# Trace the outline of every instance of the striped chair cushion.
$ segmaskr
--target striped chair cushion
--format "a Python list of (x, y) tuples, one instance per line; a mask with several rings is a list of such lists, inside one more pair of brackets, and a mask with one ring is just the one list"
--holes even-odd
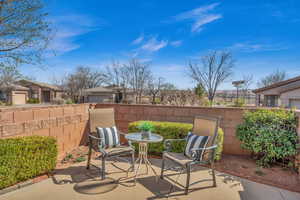
[(190, 131), (187, 137), (187, 141), (185, 149), (184, 155), (194, 160), (200, 161), (203, 159), (204, 151), (205, 150), (199, 151), (198, 150), (197, 155), (192, 155), (192, 151), (190, 151), (194, 148), (205, 148), (207, 145), (210, 138), (210, 136), (200, 136), (196, 135), (191, 132)]
[(97, 127), (97, 132), (99, 136), (99, 137), (103, 139), (103, 143), (105, 147), (105, 148), (109, 148), (119, 146), (120, 144), (120, 138), (116, 127), (114, 126), (112, 127), (105, 128), (99, 127)]

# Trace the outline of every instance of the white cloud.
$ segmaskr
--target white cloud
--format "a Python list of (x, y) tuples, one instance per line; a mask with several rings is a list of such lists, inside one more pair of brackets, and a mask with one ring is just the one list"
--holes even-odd
[(267, 44), (251, 43), (245, 42), (247, 43), (236, 43), (229, 47), (227, 48), (234, 51), (252, 52), (267, 51), (279, 51), (288, 49), (289, 48), (281, 45), (271, 45)]
[(141, 35), (132, 42), (132, 44), (136, 45), (141, 43), (144, 39), (144, 35), (143, 34)]
[[(92, 31), (98, 30), (100, 26), (102, 26), (106, 23), (102, 20), (97, 19), (93, 19), (85, 15), (78, 15), (72, 14), (70, 15), (56, 16), (51, 18), (50, 20), (53, 24), (54, 34), (53, 38), (50, 42), (48, 49), (55, 52), (55, 54), (60, 55), (80, 48), (80, 44), (76, 43), (76, 37), (83, 35)], [(47, 54), (50, 55), (50, 53)]]
[(207, 15), (200, 18), (196, 20), (197, 21), (193, 24), (192, 28), (192, 32), (197, 32), (201, 31), (201, 27), (206, 24), (208, 24), (212, 22), (221, 18), (222, 18), (222, 15), (217, 15), (219, 14), (215, 15), (213, 14), (211, 15)]
[(205, 25), (222, 18), (222, 15), (220, 14), (210, 14), (209, 12), (215, 9), (219, 4), (220, 3), (215, 3), (205, 6), (199, 7), (195, 9), (179, 14), (174, 17), (176, 21), (180, 21), (187, 20), (193, 21), (193, 24), (191, 30), (193, 32), (197, 32), (201, 31), (202, 27)]
[(178, 47), (182, 45), (182, 40), (178, 40), (170, 42), (170, 45), (174, 47)]
[(157, 51), (167, 46), (168, 45), (168, 41), (166, 40), (157, 40), (157, 38), (155, 37), (151, 37), (149, 40), (144, 43), (141, 47), (141, 49), (146, 51), (153, 52)]
[(127, 55), (131, 57), (144, 56), (148, 56), (153, 53), (158, 51), (169, 46), (178, 47), (182, 44), (182, 41), (180, 40), (170, 41), (166, 39), (158, 39), (158, 37), (156, 36), (147, 36), (141, 35), (132, 42), (133, 45), (138, 45), (138, 47), (132, 50), (128, 53), (127, 51)]

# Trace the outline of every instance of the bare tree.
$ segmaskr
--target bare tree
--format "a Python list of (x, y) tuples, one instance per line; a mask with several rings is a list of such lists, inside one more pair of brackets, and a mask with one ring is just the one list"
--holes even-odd
[(115, 86), (121, 89), (123, 97), (122, 95), (123, 102), (127, 102), (127, 91), (129, 88), (130, 76), (131, 78), (128, 66), (125, 65), (120, 63), (121, 62), (115, 61), (113, 60), (111, 64), (112, 65), (107, 66), (105, 72), (105, 77), (106, 75), (105, 81), (106, 79), (105, 83), (112, 86)]
[(13, 62), (6, 62), (5, 64), (3, 63), (0, 64), (0, 85), (2, 88), (14, 84), (15, 82), (23, 77), (18, 68), (18, 67), (17, 63)]
[(160, 102), (163, 104), (167, 104), (167, 96), (171, 93), (177, 90), (176, 86), (174, 84), (168, 83), (164, 83), (161, 88), (160, 95)]
[(161, 77), (157, 78), (157, 79), (153, 77), (152, 76), (148, 82), (148, 91), (152, 98), (151, 104), (156, 104), (156, 99), (160, 94), (162, 89), (163, 89), (165, 82), (164, 84), (165, 79)]
[(143, 63), (136, 59), (131, 59), (128, 65), (125, 65), (125, 68), (129, 76), (129, 85), (133, 90), (136, 95), (136, 101), (137, 103), (141, 103), (142, 94), (144, 93), (147, 85), (147, 83), (151, 76), (152, 76), (151, 71), (149, 68), (149, 65), (145, 63)]
[(70, 95), (73, 99), (75, 102), (79, 102), (83, 94), (83, 90), (88, 88), (92, 88), (100, 86), (105, 82), (105, 75), (101, 72), (95, 71), (88, 67), (79, 66), (73, 74), (68, 75), (67, 79), (65, 83), (65, 87)]
[(168, 94), (167, 99), (166, 97), (167, 104), (171, 105), (180, 106), (184, 106), (188, 104), (188, 103), (192, 104), (196, 103), (193, 100), (195, 99), (191, 99), (191, 94), (195, 95), (194, 94), (194, 93), (189, 90), (174, 90)]
[(244, 81), (243, 85), (241, 89), (242, 96), (244, 99), (249, 101), (249, 98), (250, 88), (253, 83), (253, 75), (244, 75), (243, 77), (243, 81)]
[(122, 78), (122, 74), (124, 66), (117, 61), (113, 60), (110, 65), (106, 67), (105, 73), (106, 77), (106, 83), (110, 85), (119, 86), (119, 87), (121, 86), (123, 81)]
[(8, 96), (8, 92), (9, 93), (13, 90), (15, 86), (15, 82), (24, 77), (20, 72), (18, 68), (18, 64), (15, 62), (10, 62), (8, 61), (4, 63), (0, 63), (0, 90)]
[(287, 77), (288, 77), (286, 72), (285, 71), (281, 71), (277, 70), (276, 71), (268, 75), (260, 80), (257, 84), (258, 87), (265, 87), (270, 85), (287, 79)]
[(191, 79), (198, 84), (202, 85), (206, 93), (211, 104), (212, 104), (215, 96), (216, 91), (220, 85), (226, 81), (226, 80), (232, 76), (233, 72), (232, 70), (234, 66), (234, 62), (231, 53), (223, 51), (221, 52), (213, 51), (207, 55), (202, 58), (202, 65), (196, 62), (194, 63), (190, 62), (188, 66), (188, 73)]
[(49, 24), (46, 20), (47, 13), (44, 12), (42, 0), (0, 0), (0, 62), (7, 61), (16, 61), (20, 63), (28, 63), (32, 64), (40, 61), (44, 51), (46, 48), (51, 34), (51, 30)]

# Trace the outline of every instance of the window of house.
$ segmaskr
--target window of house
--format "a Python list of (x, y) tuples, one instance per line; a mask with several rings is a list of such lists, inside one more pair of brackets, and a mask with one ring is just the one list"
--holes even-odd
[(7, 99), (7, 94), (5, 92), (1, 91), (0, 92), (0, 101), (6, 101)]
[(37, 99), (38, 97), (38, 92), (36, 90), (32, 90), (32, 88), (30, 92), (31, 94), (31, 98)]
[(278, 106), (278, 102), (279, 96), (275, 95), (269, 95), (265, 96), (265, 102), (266, 106), (270, 107), (274, 107)]

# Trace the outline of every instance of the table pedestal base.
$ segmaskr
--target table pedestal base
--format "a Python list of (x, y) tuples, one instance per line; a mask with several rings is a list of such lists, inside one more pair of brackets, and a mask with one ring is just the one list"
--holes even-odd
[[(152, 170), (156, 177), (156, 181), (158, 181), (158, 176), (156, 172), (152, 166), (151, 162), (148, 159), (148, 143), (139, 143), (139, 152), (137, 160), (136, 159), (135, 164), (139, 163), (138, 164), (134, 172), (134, 176), (133, 176), (135, 183), (136, 181), (136, 177), (137, 179), (138, 175), (147, 175), (149, 171), (149, 167)], [(146, 173), (143, 174), (139, 174), (140, 168), (143, 163), (145, 164), (146, 168)], [(130, 168), (127, 173), (127, 178), (128, 176), (128, 175)]]

